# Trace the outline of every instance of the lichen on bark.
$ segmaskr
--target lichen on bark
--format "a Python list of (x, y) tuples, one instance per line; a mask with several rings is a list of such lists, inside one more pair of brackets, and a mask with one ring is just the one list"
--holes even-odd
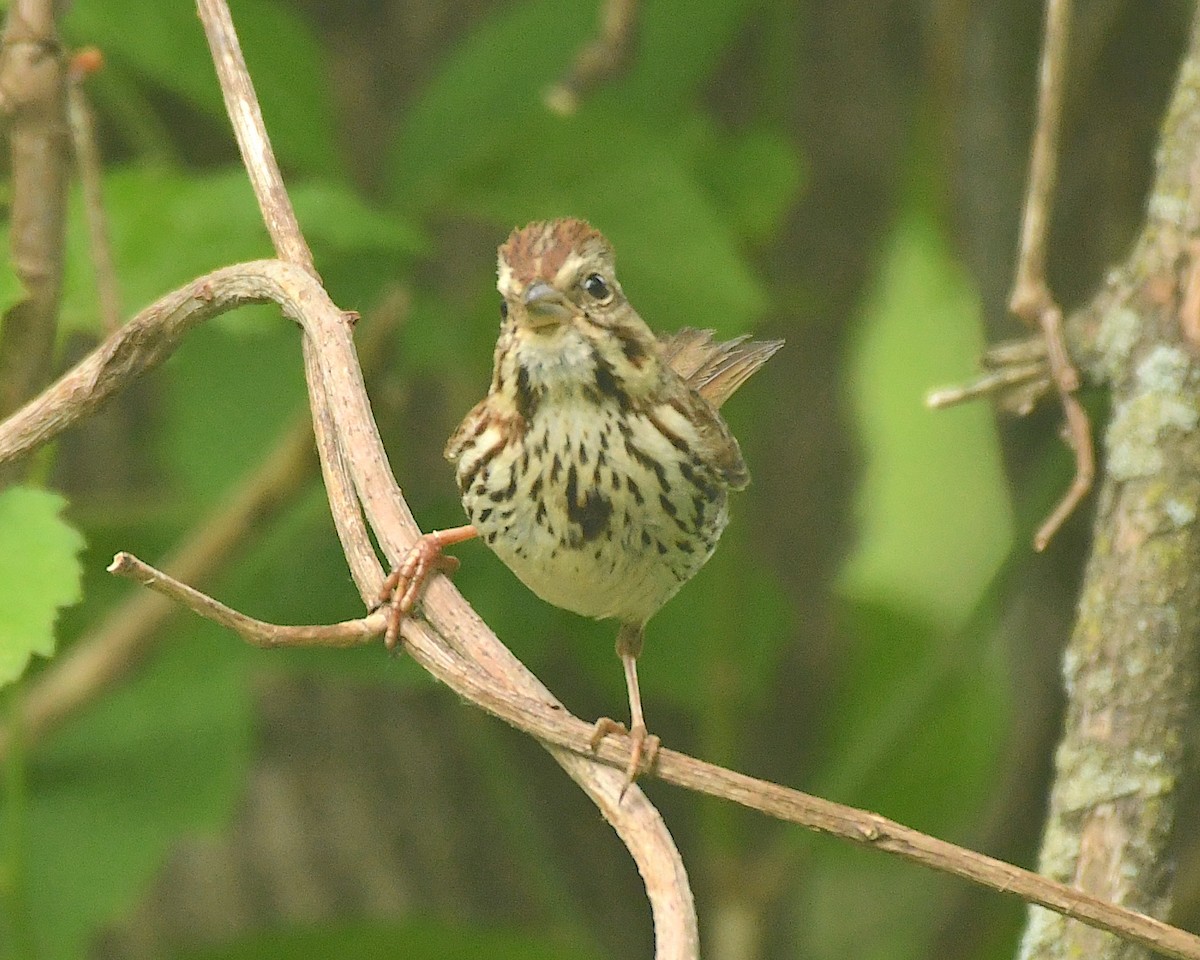
[[(1171, 907), (1172, 840), (1185, 761), (1185, 733), (1196, 690), (1197, 640), (1200, 635), (1200, 430), (1200, 359), (1184, 333), (1185, 294), (1200, 239), (1200, 172), (1194, 159), (1200, 152), (1200, 26), (1198, 16), (1162, 133), (1154, 191), (1147, 207), (1147, 225), (1128, 262), (1112, 274), (1091, 307), (1072, 319), (1072, 344), (1093, 379), (1106, 382), (1112, 390), (1112, 415), (1103, 439), (1105, 469), (1099, 491), (1094, 537), (1074, 629), (1062, 662), (1067, 708), (1040, 859), (1039, 872), (1162, 919)], [(1087, 957), (1092, 960), (1149, 956), (1145, 949), (1034, 907), (1019, 950), (1022, 960)]]

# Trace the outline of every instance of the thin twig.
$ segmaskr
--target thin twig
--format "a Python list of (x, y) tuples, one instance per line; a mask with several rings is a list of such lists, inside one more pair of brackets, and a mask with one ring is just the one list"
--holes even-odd
[[(893, 855), (1041, 906), (1181, 960), (1200, 960), (1200, 937), (1183, 930), (1005, 862), (925, 834), (884, 817), (732, 771), (665, 748), (660, 750), (647, 776), (757, 810), (769, 816)], [(622, 735), (620, 744), (607, 737), (594, 751), (591, 745), (593, 726), (550, 704), (486, 682), (470, 665), (455, 657), (427, 656), (430, 650), (422, 635), (430, 633), (427, 623), (405, 621), (405, 635), (418, 662), (461, 695), (516, 728), (585, 757), (595, 757), (617, 770), (624, 770), (628, 759), (628, 735)], [(377, 635), (384, 629), (384, 615), (377, 613), (363, 620), (324, 627), (281, 627), (253, 620), (121, 553), (110, 570), (130, 576), (177, 599), (198, 614), (225, 625), (258, 646), (354, 645), (368, 629)]]
[(111, 332), (120, 325), (122, 314), (120, 291), (113, 257), (103, 194), (103, 167), (96, 139), (94, 118), (84, 90), (84, 79), (102, 67), (102, 58), (96, 48), (87, 48), (77, 52), (71, 59), (67, 86), (69, 124), (81, 189), (89, 242), (89, 253), (93, 264), (102, 331)]
[(597, 86), (615, 76), (628, 65), (632, 57), (638, 22), (639, 0), (602, 0), (599, 33), (580, 50), (567, 74), (545, 93), (544, 101), (549, 110), (566, 117), (576, 112), (583, 97)]
[(119, 552), (106, 571), (133, 580), (185, 606), (192, 611), (233, 631), (252, 645), (265, 648), (310, 646), (340, 648), (360, 646), (378, 637), (386, 625), (386, 613), (377, 612), (362, 618), (331, 625), (284, 626), (267, 623), (247, 616), (215, 600), (209, 596), (148, 565), (129, 553)]
[(1068, 354), (1062, 326), (1062, 312), (1050, 293), (1046, 278), (1046, 241), (1057, 175), (1057, 161), (1066, 71), (1066, 59), (1072, 0), (1047, 0), (1045, 33), (1040, 71), (1037, 123), (1032, 146), (1029, 181), (1025, 200), (1015, 281), (1009, 305), (1014, 314), (1042, 330), (1047, 345), (1050, 370), (1066, 416), (1066, 439), (1076, 458), (1075, 476), (1064, 497), (1036, 532), (1034, 548), (1041, 551), (1090, 490), (1094, 478), (1095, 462), (1090, 423), (1075, 393), (1080, 385), (1080, 377)]
[(228, 7), (222, 0), (197, 0), (197, 7), (217, 73), (228, 114), (232, 122), (245, 168), (250, 179), (267, 229), (279, 259), (298, 265), (317, 275), (311, 250), (304, 238), (289, 198), (268, 136), (252, 81), (248, 72)]
[(995, 396), (1000, 408), (1020, 416), (1028, 415), (1037, 401), (1052, 385), (1044, 337), (1039, 336), (1020, 340), (1006, 341), (992, 345), (985, 352), (981, 362), (984, 373), (965, 384), (937, 388), (926, 395), (926, 405), (933, 409), (942, 409), (987, 395)]

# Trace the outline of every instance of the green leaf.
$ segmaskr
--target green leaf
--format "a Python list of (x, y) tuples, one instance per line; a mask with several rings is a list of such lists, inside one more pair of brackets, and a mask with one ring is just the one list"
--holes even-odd
[(394, 256), (417, 254), (427, 250), (428, 242), (417, 228), (393, 214), (371, 208), (356, 194), (344, 185), (331, 181), (321, 180), (302, 183), (291, 189), (290, 194), (297, 216), (306, 237), (315, 249), (325, 249), (338, 254), (369, 252), (385, 253)]
[(974, 367), (982, 341), (979, 299), (930, 216), (910, 209), (896, 226), (873, 294), (868, 303), (852, 365), (854, 402), (866, 450), (867, 468), (856, 499), (861, 532), (859, 547), (841, 574), (841, 589), (852, 598), (892, 601), (952, 625), (970, 610), (1006, 555), (1011, 539), (1012, 518), (991, 411), (979, 404), (933, 413), (926, 408), (922, 399), (931, 386), (966, 374)]
[[(199, 176), (183, 174), (167, 168), (133, 166), (116, 169), (105, 177), (104, 188), (114, 260), (126, 314), (132, 313), (179, 286), (204, 273), (235, 262), (270, 256), (272, 251), (248, 181), (240, 169)], [(61, 322), (64, 329), (97, 330), (98, 324), (94, 282), (79, 192), (73, 194), (67, 241), (68, 268), (65, 277)]]
[[(643, 125), (597, 107), (568, 119), (545, 115), (532, 120), (526, 136), (510, 146), (501, 158), (464, 171), (454, 201), (463, 211), (506, 225), (564, 215), (584, 216), (602, 230), (615, 247), (622, 285), (640, 314), (657, 330), (683, 326), (712, 327), (725, 334), (742, 333), (766, 305), (766, 294), (747, 262), (735, 234), (693, 172), (687, 142), (676, 142), (659, 128)], [(597, 124), (614, 135), (601, 138), (588, 135)]]
[(227, 821), (241, 787), (249, 755), (250, 704), (242, 645), (209, 624), (188, 624), (174, 630), (169, 642), (136, 678), (112, 692), (64, 730), (30, 762), (22, 839), (28, 924), (39, 942), (38, 960), (78, 960), (101, 926), (132, 907), (171, 846), (185, 833), (215, 829)]
[[(25, 297), (27, 293), (12, 267), (11, 263), (7, 260), (0, 267), (0, 318)], [(2, 227), (4, 249), (10, 249), (8, 241), (9, 224), (5, 222)]]
[(423, 919), (415, 919), (396, 924), (362, 923), (288, 929), (258, 933), (221, 947), (183, 954), (177, 960), (327, 960), (332, 957), (353, 957), (357, 960), (392, 960), (397, 957), (414, 960), (473, 960), (482, 956), (494, 960), (595, 960), (595, 954), (577, 946), (552, 943), (534, 934), (482, 928)]
[(306, 411), (299, 332), (293, 325), (282, 322), (276, 313), (273, 323), (252, 331), (233, 332), (226, 325), (201, 327), (190, 334), (187, 343), (165, 364), (164, 394), (160, 403), (162, 453), (176, 485), (176, 494), (189, 508), (212, 501), (261, 463), (276, 441), (282, 427)]
[(766, 242), (779, 228), (785, 215), (799, 194), (803, 179), (803, 170), (798, 147), (776, 132), (768, 129), (741, 131), (733, 137), (711, 130), (697, 145), (697, 176), (719, 207), (722, 217), (733, 226), (737, 233), (753, 244)]
[[(235, 25), (276, 154), (284, 165), (313, 174), (329, 175), (338, 173), (335, 127), (323, 52), (300, 15), (291, 7), (268, 0), (239, 0), (234, 10)], [(110, 66), (95, 79), (104, 84), (106, 71), (117, 70), (140, 76), (185, 99), (189, 104), (222, 121), (220, 129), (232, 144), (222, 97), (209, 50), (193, 4), (179, 1), (146, 3), (141, 0), (80, 0), (72, 5), (65, 32), (74, 44), (95, 44), (103, 50)]]
[[(502, 154), (506, 143), (519, 143), (526, 139), (525, 125), (529, 118), (546, 113), (540, 102), (540, 92), (552, 82), (593, 28), (595, 7), (591, 0), (529, 0), (509, 6), (477, 27), (444, 62), (442, 69), (411, 107), (401, 127), (391, 163), (397, 198), (422, 207), (436, 202), (448, 179), (462, 164)], [(454, 135), (448, 135), (447, 118), (454, 118)]]
[(50, 657), (55, 649), (54, 625), (58, 610), (79, 601), (81, 572), (78, 554), (84, 546), (83, 537), (60, 517), (66, 500), (56, 494), (37, 489), (13, 487), (0, 493), (0, 686), (11, 683), (24, 672), (33, 654)]
[[(482, 22), (445, 62), (444, 67), (412, 107), (402, 126), (392, 164), (398, 199), (421, 206), (439, 202), (459, 167), (539, 146), (537, 125), (549, 116), (541, 101), (542, 93), (567, 71), (576, 53), (596, 30), (596, 6), (588, 0), (530, 0), (505, 7), (490, 20)], [(697, 5), (689, 0), (663, 0), (646, 6), (639, 27), (638, 54), (629, 73), (598, 91), (580, 113), (583, 117), (598, 109), (604, 114), (661, 125), (665, 117), (673, 125), (703, 81), (711, 74), (755, 0)], [(621, 151), (623, 138), (600, 117), (585, 124), (572, 141), (583, 152), (606, 142)], [(536, 181), (541, 163), (536, 154), (529, 172)], [(448, 135), (446, 120), (455, 117), (454, 135)], [(659, 134), (665, 143), (671, 139), (670, 127)]]
[[(126, 313), (136, 311), (173, 289), (209, 271), (232, 263), (273, 256), (272, 248), (247, 176), (240, 166), (206, 174), (188, 174), (158, 165), (122, 167), (106, 175), (104, 187), (115, 263)], [(293, 188), (297, 214), (320, 263), (328, 254), (362, 257), (364, 253), (377, 253), (394, 260), (420, 250), (423, 241), (417, 230), (392, 214), (372, 210), (343, 185), (314, 179)], [(64, 329), (97, 330), (95, 286), (78, 190), (72, 199), (62, 320)], [(223, 324), (247, 328), (246, 317), (278, 318), (278, 310), (246, 308), (220, 319)]]
[(765, 6), (760, 0), (732, 0), (728, 2), (697, 3), (692, 0), (659, 0), (643, 7), (639, 25), (638, 54), (627, 77), (600, 90), (600, 97), (614, 104), (635, 104), (648, 114), (666, 117), (676, 116), (682, 104), (695, 96), (720, 62), (749, 14), (757, 8)]

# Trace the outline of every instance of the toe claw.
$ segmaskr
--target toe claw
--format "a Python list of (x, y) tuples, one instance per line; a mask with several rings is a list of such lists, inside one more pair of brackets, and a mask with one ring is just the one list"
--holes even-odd
[(589, 740), (590, 750), (594, 753), (606, 736), (612, 733), (625, 734), (626, 730), (624, 725), (608, 717), (602, 717), (595, 721)]
[(656, 761), (661, 745), (660, 737), (649, 733), (645, 725), (636, 725), (628, 732), (624, 725), (607, 717), (602, 717), (595, 722), (589, 741), (590, 749), (595, 753), (605, 736), (613, 733), (628, 734), (630, 741), (630, 755), (625, 770), (625, 778), (618, 797), (619, 802), (640, 775), (650, 772)]
[(378, 600), (371, 612), (386, 606), (390, 607), (384, 638), (385, 647), (390, 651), (398, 646), (400, 627), (404, 617), (410, 615), (419, 601), (427, 581), (434, 572), (439, 571), (449, 574), (458, 569), (459, 559), (441, 553), (445, 546), (462, 541), (476, 535), (475, 528), (468, 526), (446, 531), (436, 531), (420, 536), (402, 561), (394, 567), (382, 584)]

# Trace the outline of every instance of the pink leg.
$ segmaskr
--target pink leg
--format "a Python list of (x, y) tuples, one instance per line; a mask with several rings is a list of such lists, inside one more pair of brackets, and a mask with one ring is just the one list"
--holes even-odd
[(479, 533), (473, 524), (422, 534), (403, 561), (395, 566), (382, 585), (379, 601), (380, 606), (387, 604), (390, 608), (384, 645), (391, 651), (397, 646), (400, 625), (404, 617), (410, 614), (418, 601), (429, 578), (436, 571), (451, 574), (459, 567), (459, 559), (442, 554), (444, 548), (476, 537)]
[[(659, 738), (649, 733), (645, 723), (636, 668), (637, 658), (642, 649), (643, 625), (623, 624), (619, 630), (617, 641), (617, 652), (623, 664), (630, 706), (631, 720), (629, 731), (630, 741), (630, 755), (626, 770), (626, 779), (621, 796), (638, 776), (652, 766), (660, 745)], [(594, 750), (607, 733), (624, 731), (623, 725), (604, 716), (595, 722), (590, 744)]]

